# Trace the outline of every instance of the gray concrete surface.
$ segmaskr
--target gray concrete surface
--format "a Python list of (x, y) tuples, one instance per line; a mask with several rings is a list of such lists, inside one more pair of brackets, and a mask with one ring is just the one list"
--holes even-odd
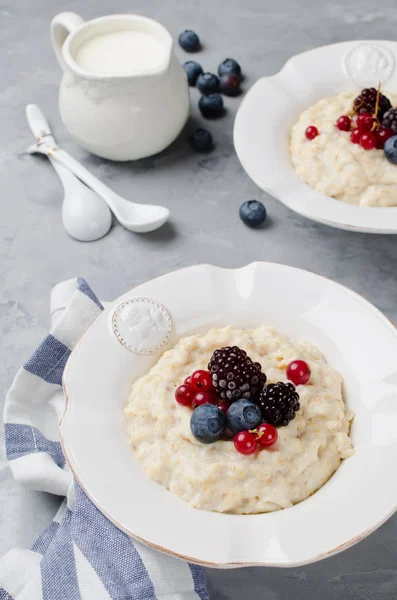
[[(232, 125), (239, 99), (227, 99), (227, 116), (218, 122), (204, 123), (214, 134), (217, 149), (208, 156), (195, 155), (186, 145), (186, 133), (164, 154), (133, 164), (115, 164), (90, 156), (71, 141), (59, 119), (57, 100), (60, 73), (49, 42), (49, 21), (56, 12), (70, 9), (90, 18), (111, 12), (135, 12), (159, 19), (176, 36), (183, 28), (195, 28), (206, 46), (198, 58), (206, 70), (213, 70), (227, 55), (239, 59), (246, 75), (245, 89), (261, 76), (276, 73), (290, 56), (318, 45), (352, 39), (368, 38), (395, 39), (397, 32), (397, 12), (392, 1), (345, 0), (329, 3), (318, 0), (200, 0), (144, 0), (107, 2), (103, 0), (34, 0), (2, 0), (0, 7), (0, 118), (1, 122), (0, 153), (0, 385), (1, 403), (14, 375), (49, 327), (49, 292), (56, 282), (77, 275), (84, 276), (101, 298), (113, 298), (140, 282), (179, 267), (204, 261), (233, 268), (254, 260), (270, 260), (309, 269), (345, 284), (369, 299), (397, 323), (396, 267), (397, 261), (397, 239), (392, 236), (381, 237), (338, 231), (311, 222), (292, 213), (271, 197), (265, 197), (245, 175), (232, 148)], [(249, 569), (225, 572), (207, 571), (213, 600), (240, 600), (254, 597), (269, 600), (373, 600), (394, 600), (397, 596), (397, 518), (393, 518), (368, 539), (343, 554), (311, 566), (291, 570)], [(56, 176), (44, 158), (18, 155), (32, 140), (24, 119), (24, 106), (31, 101), (39, 104), (49, 119), (60, 143), (122, 195), (144, 202), (162, 202), (172, 210), (172, 222), (158, 232), (140, 236), (129, 233), (117, 224), (104, 240), (87, 245), (71, 240), (63, 231), (60, 216), (62, 191)], [(0, 555), (13, 546), (28, 546), (53, 515), (57, 502), (54, 498), (22, 489), (9, 478), (6, 466), (0, 472)], [(253, 232), (240, 224), (237, 207), (250, 197), (264, 200), (270, 216), (266, 228)], [(192, 123), (203, 123), (196, 108), (198, 96), (192, 92)], [(35, 519), (26, 519), (26, 506), (34, 506)]]

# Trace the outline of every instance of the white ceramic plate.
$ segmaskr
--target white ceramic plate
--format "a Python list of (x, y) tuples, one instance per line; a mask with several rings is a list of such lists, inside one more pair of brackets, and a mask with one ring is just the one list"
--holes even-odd
[(343, 229), (374, 233), (397, 233), (397, 207), (367, 207), (352, 205), (321, 194), (300, 180), (293, 170), (289, 154), (289, 130), (304, 110), (322, 98), (335, 95), (342, 91), (358, 91), (367, 86), (375, 87), (381, 79), (385, 90), (397, 91), (397, 42), (385, 41), (354, 41), (321, 47), (295, 56), (288, 61), (280, 72), (273, 76), (261, 78), (247, 93), (237, 113), (234, 128), (234, 143), (237, 154), (245, 170), (258, 186), (278, 199), (294, 211), (313, 220)]
[[(80, 484), (97, 507), (122, 530), (154, 547), (197, 563), (220, 567), (233, 567), (251, 565), (290, 566), (312, 562), (343, 550), (363, 538), (385, 521), (397, 509), (397, 331), (376, 308), (348, 289), (315, 274), (271, 263), (255, 263), (241, 269), (230, 270), (204, 265), (187, 268), (145, 283), (112, 303), (86, 332), (71, 355), (65, 371), (64, 384), (67, 406), (61, 425), (61, 441), (67, 460)], [(331, 365), (340, 371), (345, 381), (345, 400), (356, 415), (351, 431), (356, 454), (344, 462), (327, 484), (310, 498), (291, 508), (273, 513), (244, 516), (220, 514), (195, 510), (146, 477), (127, 441), (123, 410), (132, 380), (144, 373), (157, 361), (158, 355), (134, 355), (118, 341), (112, 330), (112, 316), (121, 302), (134, 297), (152, 298), (165, 307), (172, 316), (173, 331), (168, 348), (180, 337), (193, 332), (205, 332), (212, 326), (234, 325), (248, 328), (270, 323), (287, 335), (308, 340), (321, 349)]]

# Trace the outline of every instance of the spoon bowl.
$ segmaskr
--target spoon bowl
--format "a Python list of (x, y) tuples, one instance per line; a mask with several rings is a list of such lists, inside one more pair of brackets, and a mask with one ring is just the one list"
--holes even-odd
[(110, 211), (106, 204), (95, 193), (64, 167), (56, 162), (55, 160), (50, 158), (50, 161), (54, 167), (64, 187), (64, 199), (62, 207), (62, 220), (65, 229), (70, 236), (79, 241), (87, 242), (94, 241), (101, 238), (106, 235), (110, 228), (112, 223), (112, 216)]
[(117, 198), (113, 198), (113, 211), (116, 217), (123, 226), (127, 229), (134, 232), (144, 233), (156, 230), (160, 227), (168, 220), (170, 212), (166, 207), (155, 205), (148, 205), (131, 202), (117, 195)]

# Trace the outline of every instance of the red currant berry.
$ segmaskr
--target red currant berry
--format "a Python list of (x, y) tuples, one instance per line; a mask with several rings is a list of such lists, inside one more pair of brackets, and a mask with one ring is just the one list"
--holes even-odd
[(227, 400), (223, 400), (218, 403), (218, 407), (226, 414), (230, 406), (229, 402), (225, 401)]
[(357, 118), (356, 124), (357, 126), (362, 132), (366, 132), (370, 131), (373, 125), (376, 120), (374, 116), (370, 113), (366, 112), (367, 113), (361, 113)]
[(306, 129), (305, 134), (306, 138), (310, 140), (312, 140), (319, 135), (319, 132), (316, 126), (310, 126)]
[(191, 377), (192, 385), (195, 389), (202, 391), (213, 389), (212, 380), (210, 372), (205, 370), (198, 370), (193, 373)]
[(371, 150), (375, 148), (376, 147), (377, 139), (375, 134), (371, 132), (367, 132), (369, 133), (363, 133), (360, 139), (360, 144), (363, 149), (367, 150)]
[(386, 141), (395, 134), (393, 130), (390, 128), (384, 127), (380, 127), (375, 131), (377, 139), (376, 148), (379, 149), (383, 149)]
[(273, 445), (277, 441), (278, 437), (278, 432), (276, 428), (272, 425), (267, 423), (263, 423), (256, 428), (257, 442), (260, 446), (265, 447), (269, 447)]
[(355, 144), (359, 144), (362, 133), (362, 132), (357, 126), (356, 128), (352, 130), (350, 137), (351, 142)]
[(256, 436), (252, 433), (245, 430), (238, 433), (234, 438), (234, 446), (238, 452), (244, 455), (251, 455), (256, 451), (257, 447), (257, 441)]
[(191, 386), (192, 386), (191, 376), (189, 376), (185, 378), (184, 383), (185, 384)]
[(185, 406), (191, 406), (195, 394), (195, 390), (191, 386), (183, 384), (176, 389), (175, 394), (175, 398), (178, 403)]
[(350, 131), (351, 125), (351, 121), (350, 117), (346, 116), (342, 116), (340, 117), (339, 117), (336, 123), (336, 126), (339, 130), (344, 131)]
[(307, 383), (310, 379), (311, 371), (309, 365), (305, 361), (301, 360), (294, 360), (287, 365), (286, 372), (287, 378), (295, 385), (303, 385)]
[(213, 391), (210, 390), (200, 391), (193, 390), (194, 395), (192, 403), (193, 408), (209, 403), (210, 404), (217, 404), (217, 398)]

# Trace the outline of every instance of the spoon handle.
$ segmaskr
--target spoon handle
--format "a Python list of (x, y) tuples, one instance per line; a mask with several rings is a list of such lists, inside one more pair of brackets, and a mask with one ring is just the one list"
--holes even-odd
[(101, 197), (120, 221), (116, 204), (116, 201), (119, 201), (119, 197), (111, 189), (98, 179), (89, 171), (68, 153), (60, 148), (56, 148), (48, 153), (50, 158), (55, 160), (64, 166)]
[(65, 190), (76, 183), (76, 176), (68, 169), (59, 162), (55, 160), (52, 156), (48, 157), (58, 176)]
[[(38, 143), (46, 141), (51, 145), (55, 147), (56, 143), (52, 135), (51, 129), (44, 115), (38, 106), (34, 104), (30, 104), (26, 106), (26, 115), (29, 126)], [(72, 186), (81, 185), (72, 172), (54, 159), (52, 155), (47, 156), (59, 177), (65, 190)]]

